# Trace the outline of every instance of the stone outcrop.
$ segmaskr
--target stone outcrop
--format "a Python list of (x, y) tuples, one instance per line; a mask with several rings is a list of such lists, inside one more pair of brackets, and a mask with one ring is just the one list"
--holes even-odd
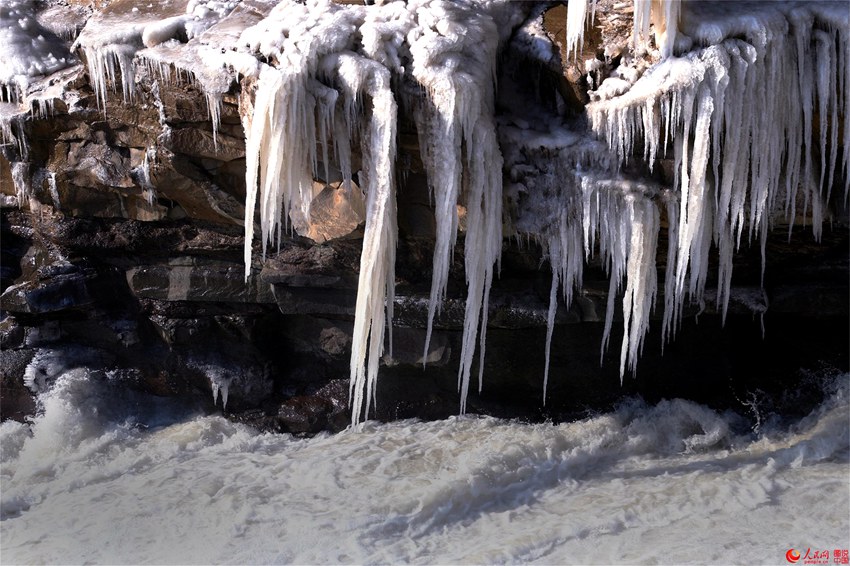
[[(32, 393), (69, 368), (85, 366), (127, 386), (157, 395), (175, 396), (266, 429), (304, 434), (344, 428), (350, 421), (347, 400), (351, 338), (364, 214), (362, 192), (344, 193), (335, 179), (316, 180), (311, 223), (266, 255), (255, 249), (252, 278), (245, 282), (242, 257), (245, 186), (245, 144), (237, 85), (221, 99), (220, 122), (214, 131), (204, 93), (190, 81), (162, 82), (143, 68), (135, 74), (136, 102), (125, 105), (119, 93), (109, 91), (105, 112), (99, 109), (85, 67), (78, 64), (42, 80), (46, 112), (23, 112), (10, 119), (15, 135), (0, 146), (0, 192), (2, 196), (2, 282), (0, 336), (1, 418), (22, 419), (36, 410)], [(620, 384), (616, 352), (599, 353), (609, 284), (601, 265), (588, 265), (584, 287), (569, 310), (562, 307), (557, 315), (547, 401), (542, 403), (543, 352), (551, 275), (539, 245), (518, 239), (505, 242), (501, 271), (491, 295), (484, 389), (471, 394), (467, 410), (507, 417), (563, 419), (605, 407), (635, 392), (649, 399), (682, 396), (746, 411), (741, 400), (760, 391), (765, 404), (793, 408), (806, 406), (806, 385), (799, 368), (848, 368), (848, 229), (846, 210), (837, 199), (832, 224), (817, 243), (807, 230), (795, 229), (789, 242), (787, 226), (778, 221), (769, 237), (763, 286), (759, 250), (745, 248), (736, 258), (730, 314), (724, 328), (711, 301), (688, 312), (679, 335), (662, 349), (660, 332), (651, 332), (635, 376)], [(434, 218), (411, 120), (401, 120), (398, 201), (400, 235), (392, 354), (383, 357), (377, 418), (441, 418), (457, 412), (457, 372), (465, 296), (462, 242), (455, 253), (446, 300), (427, 353), (423, 351), (433, 250)], [(627, 12), (603, 11), (602, 28), (586, 35), (583, 50), (600, 60), (591, 77), (562, 53), (558, 65), (504, 65), (514, 73), (499, 80), (558, 93), (565, 113), (579, 113), (589, 86), (614, 65)], [(563, 17), (558, 7), (543, 20), (556, 40)], [(68, 13), (82, 19), (80, 7), (67, 7)], [(10, 104), (4, 104), (4, 117), (15, 113)], [(670, 181), (656, 170), (657, 182)]]

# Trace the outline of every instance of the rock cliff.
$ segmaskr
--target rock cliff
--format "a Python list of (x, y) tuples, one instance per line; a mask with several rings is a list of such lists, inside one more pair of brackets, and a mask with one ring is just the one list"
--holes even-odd
[[(275, 2), (244, 0), (193, 40), (191, 26), (139, 32), (138, 56), (94, 43), (94, 30), (132, 23), (133, 4), (117, 0), (100, 10), (77, 2), (6, 2), (4, 18), (30, 19), (60, 64), (5, 83), (0, 111), (0, 189), (2, 193), (1, 418), (24, 418), (36, 409), (33, 395), (70, 367), (90, 367), (93, 379), (110, 379), (158, 395), (179, 396), (205, 410), (224, 410), (229, 416), (272, 430), (306, 433), (344, 428), (352, 419), (348, 402), (352, 341), (368, 194), (365, 175), (346, 180), (336, 161), (320, 158), (310, 193), (309, 218), (293, 218), (293, 228), (262, 256), (258, 240), (245, 281), (246, 132), (257, 87), (255, 76), (230, 67), (225, 81), (196, 69), (209, 45), (230, 49), (236, 33), (266, 18)], [(505, 416), (563, 419), (605, 407), (626, 395), (693, 398), (722, 407), (794, 410), (807, 403), (807, 379), (824, 368), (848, 369), (848, 222), (843, 171), (836, 165), (835, 188), (823, 203), (823, 233), (810, 232), (814, 203), (790, 217), (775, 205), (763, 247), (745, 244), (734, 254), (732, 288), (724, 290), (717, 257), (710, 256), (704, 295), (682, 307), (680, 330), (663, 348), (661, 308), (648, 317), (649, 332), (635, 373), (620, 379), (619, 347), (600, 352), (608, 312), (614, 312), (612, 336), (622, 334), (624, 321), (619, 309), (625, 291), (611, 286), (603, 254), (589, 258), (571, 301), (552, 310), (552, 244), (526, 228), (533, 199), (507, 182), (503, 197), (501, 266), (485, 304), (487, 349), (483, 389), (470, 388), (467, 411)], [(438, 219), (414, 108), (400, 107), (395, 160), (397, 224), (392, 350), (381, 357), (376, 416), (381, 419), (445, 417), (458, 411), (457, 375), (464, 343), (468, 277), (464, 242), (466, 201), (457, 206), (461, 237), (448, 265), (445, 298), (425, 350)], [(501, 42), (497, 69), (496, 116), (508, 116), (518, 102), (543, 108), (558, 120), (587, 129), (586, 106), (604, 79), (617, 73), (631, 42), (631, 7), (601, 0), (575, 54), (567, 52), (566, 7), (556, 2), (529, 4)], [(679, 180), (674, 158), (662, 156), (648, 169), (643, 147), (634, 147), (625, 174), (655, 187), (673, 187)], [(829, 134), (839, 155), (845, 114), (822, 117), (825, 106), (817, 106), (810, 140)], [(665, 280), (669, 216), (661, 216), (656, 270)], [(501, 154), (517, 152), (509, 132), (515, 122), (500, 125)], [(181, 5), (175, 14), (146, 12), (136, 17), (158, 23), (188, 12)], [(350, 156), (352, 171), (365, 171), (363, 152), (356, 146)], [(552, 338), (547, 394), (543, 404), (546, 342)], [(96, 76), (98, 64), (111, 65), (106, 85)], [(132, 97), (122, 90), (121, 80), (132, 85)]]

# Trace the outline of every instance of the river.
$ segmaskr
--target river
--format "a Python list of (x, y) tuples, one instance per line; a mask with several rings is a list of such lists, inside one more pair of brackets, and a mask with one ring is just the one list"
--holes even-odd
[(175, 402), (134, 393), (110, 381), (76, 369), (62, 376), (41, 401), (44, 413), (28, 425), (7, 421), (0, 426), (2, 501), (2, 563), (245, 563), (765, 563), (786, 564), (786, 551), (830, 551), (850, 548), (850, 374), (824, 380), (824, 400), (808, 417), (793, 419), (764, 415), (757, 421), (683, 400), (668, 400), (652, 406), (633, 398), (613, 411), (562, 424), (533, 424), (470, 416), (432, 422), (366, 423), (338, 434), (304, 438), (260, 432), (217, 416), (204, 416), (179, 407)]

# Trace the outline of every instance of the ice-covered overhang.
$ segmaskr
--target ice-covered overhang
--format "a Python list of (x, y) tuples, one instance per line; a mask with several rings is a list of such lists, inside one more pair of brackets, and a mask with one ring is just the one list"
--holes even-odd
[[(569, 303), (581, 285), (584, 262), (592, 256), (603, 263), (611, 278), (603, 349), (612, 330), (617, 295), (623, 296), (624, 335), (621, 348), (621, 373), (635, 367), (655, 303), (663, 288), (663, 335), (673, 335), (687, 302), (702, 303), (714, 248), (717, 252), (718, 303), (724, 313), (731, 293), (732, 256), (743, 241), (757, 240), (764, 249), (766, 235), (777, 212), (792, 221), (802, 211), (818, 236), (831, 202), (847, 203), (850, 134), (845, 121), (850, 98), (850, 10), (847, 2), (721, 2), (635, 1), (631, 10), (634, 24), (629, 48), (616, 56), (616, 67), (587, 93), (590, 100), (579, 120), (568, 120), (548, 103), (496, 80), (508, 52), (545, 60), (552, 41), (536, 24), (540, 11), (530, 3), (501, 0), (399, 0), (371, 6), (335, 4), (329, 1), (158, 2), (143, 6), (120, 0), (91, 18), (73, 45), (85, 62), (98, 105), (108, 113), (109, 93), (120, 90), (124, 101), (133, 101), (136, 71), (143, 68), (162, 83), (190, 80), (205, 92), (214, 131), (222, 95), (238, 92), (246, 141), (246, 275), (252, 274), (255, 231), (265, 254), (287, 230), (299, 229), (310, 215), (314, 181), (337, 169), (345, 191), (365, 191), (366, 217), (351, 364), (354, 421), (369, 413), (385, 343), (384, 328), (392, 328), (396, 218), (396, 152), (399, 111), (416, 123), (420, 155), (431, 192), (437, 222), (427, 332), (445, 299), (449, 268), (459, 233), (463, 232), (467, 294), (459, 383), (463, 411), (477, 350), (484, 354), (488, 296), (501, 254), (506, 198), (517, 198), (509, 225), (543, 244), (553, 269), (549, 314), (549, 338), (559, 302)], [(0, 82), (16, 86), (24, 103), (33, 76), (58, 70), (48, 63), (63, 59), (52, 49), (18, 52)], [(574, 56), (595, 11), (609, 9), (605, 1), (569, 0), (565, 50)], [(657, 280), (656, 253), (661, 231), (667, 230), (667, 266), (662, 287)], [(662, 161), (670, 166), (672, 183), (647, 178)], [(38, 39), (20, 25), (8, 26), (19, 44)], [(588, 61), (585, 69), (615, 64), (603, 58)], [(13, 3), (29, 22), (32, 4)], [(15, 137), (4, 117), (3, 139)], [(467, 210), (462, 228), (457, 205)]]

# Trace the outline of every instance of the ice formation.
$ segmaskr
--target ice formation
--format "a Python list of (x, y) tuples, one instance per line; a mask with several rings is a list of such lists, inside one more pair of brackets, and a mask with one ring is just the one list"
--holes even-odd
[[(176, 0), (172, 2), (133, 3), (129, 2), (117, 2), (108, 6), (90, 19), (72, 47), (74, 51), (82, 51), (89, 70), (89, 75), (99, 108), (105, 109), (106, 94), (110, 84), (120, 84), (125, 103), (133, 100), (135, 92), (134, 82), (136, 64), (158, 69), (161, 79), (168, 80), (172, 72), (183, 72), (201, 84), (208, 96), (210, 114), (214, 129), (217, 125), (218, 95), (230, 88), (232, 77), (218, 69), (212, 68), (206, 63), (217, 63), (221, 57), (210, 57), (212, 49), (203, 54), (204, 43), (199, 41), (202, 34), (234, 9), (239, 3), (235, 0)], [(174, 50), (175, 45), (196, 40), (191, 49)]]
[(222, 409), (226, 410), (229, 395), (230, 381), (229, 379), (221, 377), (215, 374), (208, 374), (213, 396), (213, 403), (216, 404), (218, 400), (219, 396), (221, 396), (222, 404)]
[[(763, 253), (771, 212), (781, 202), (793, 225), (798, 190), (807, 208), (811, 202), (814, 234), (819, 237), (825, 206), (835, 180), (843, 179), (847, 196), (847, 127), (839, 143), (840, 117), (847, 114), (850, 71), (847, 36), (850, 11), (846, 3), (768, 3), (735, 7), (727, 3), (691, 3), (684, 9), (675, 2), (635, 2), (635, 45), (645, 50), (651, 19), (661, 60), (644, 72), (639, 62), (629, 58), (591, 95), (594, 100), (586, 109), (592, 131), (613, 151), (611, 162), (605, 161), (583, 141), (551, 125), (537, 126), (533, 135), (518, 135), (508, 126), (502, 130), (517, 150), (506, 160), (512, 179), (528, 194), (516, 228), (537, 237), (548, 251), (553, 273), (548, 321), (544, 402), (558, 286), (567, 305), (581, 281), (581, 253), (574, 250), (583, 239), (585, 258), (598, 250), (611, 278), (602, 349), (607, 348), (620, 281), (626, 280), (622, 308), (624, 324), (620, 371), (634, 370), (658, 292), (655, 256), (661, 208), (667, 213), (669, 248), (664, 293), (663, 337), (669, 339), (680, 323), (684, 301), (703, 303), (708, 269), (708, 253), (713, 242), (720, 252), (717, 301), (725, 319), (731, 292), (732, 258), (746, 226), (749, 238), (759, 237)], [(672, 190), (660, 190), (625, 178), (617, 169), (635, 159), (635, 148), (640, 148), (650, 171), (658, 159), (672, 154), (676, 174)], [(675, 58), (675, 45), (704, 46)], [(812, 139), (812, 129), (820, 132), (819, 139)], [(539, 131), (552, 130), (543, 140)]]
[[(386, 328), (391, 330), (396, 232), (394, 170), (396, 103), (391, 84), (403, 79), (406, 69), (425, 92), (415, 111), (421, 139), (422, 154), (436, 206), (437, 234), (426, 346), (434, 318), (445, 295), (449, 266), (458, 231), (457, 205), (463, 199), (467, 207), (466, 270), (469, 291), (459, 381), (463, 411), (477, 342), (483, 353), (487, 311), (489, 290), (501, 248), (501, 159), (494, 119), (495, 68), (501, 21), (515, 19), (521, 11), (507, 2), (453, 2), (425, 0), (413, 2), (394, 2), (378, 7), (343, 7), (321, 1), (307, 4), (281, 3), (263, 21), (243, 33), (251, 48), (277, 64), (262, 66), (251, 121), (247, 124), (248, 188), (246, 216), (252, 218), (259, 199), (262, 251), (278, 239), (288, 220), (296, 224), (308, 218), (313, 177), (320, 174), (315, 144), (303, 144), (304, 139), (316, 140), (323, 149), (322, 163), (328, 164), (327, 138), (334, 137), (336, 159), (348, 184), (352, 177), (349, 146), (359, 132), (364, 164), (358, 174), (367, 196), (367, 215), (360, 272), (351, 363), (353, 420), (357, 422), (371, 408)], [(359, 128), (361, 95), (372, 101), (366, 128)], [(246, 277), (250, 271), (253, 225), (246, 221)]]
[[(277, 61), (277, 67), (264, 65), (260, 71), (252, 118), (247, 125), (247, 183), (246, 218), (252, 219), (259, 200), (262, 248), (265, 255), (268, 243), (278, 242), (285, 224), (307, 222), (314, 176), (319, 175), (316, 143), (304, 143), (305, 139), (320, 142), (323, 165), (329, 163), (328, 139), (334, 138), (334, 158), (340, 165), (346, 191), (356, 190), (352, 185), (350, 146), (356, 136), (360, 138), (363, 166), (358, 178), (366, 193), (367, 215), (360, 269), (351, 363), (351, 396), (355, 421), (371, 407), (386, 328), (391, 326), (395, 278), (394, 273), (396, 238), (394, 163), (396, 140), (396, 103), (391, 87), (391, 70), (355, 50), (353, 30), (362, 27), (364, 37), (402, 31), (405, 20), (368, 18), (365, 10), (346, 9), (329, 3), (305, 5), (282, 3), (254, 28), (244, 31), (243, 38), (255, 40), (252, 48)], [(250, 273), (254, 222), (246, 221), (245, 256), (247, 278)], [(359, 128), (360, 98), (371, 101), (366, 127)]]
[[(592, 21), (594, 18), (596, 6), (596, 0), (581, 0), (575, 1), (571, 0), (567, 6), (566, 48), (568, 55), (574, 56), (579, 49), (584, 37), (584, 32), (588, 19)], [(588, 8), (590, 8), (590, 14), (588, 14)]]
[[(787, 216), (794, 217), (798, 189), (803, 191), (805, 205), (811, 204), (815, 236), (820, 234), (824, 210), (836, 173), (844, 179), (847, 194), (848, 128), (844, 128), (843, 161), (838, 163), (838, 115), (847, 115), (850, 68), (847, 4), (767, 3), (750, 9), (748, 19), (734, 13), (718, 16), (715, 5), (689, 4), (682, 30), (698, 44), (711, 45), (658, 63), (637, 80), (624, 95), (601, 98), (587, 106), (592, 128), (616, 153), (620, 162), (628, 162), (637, 143), (643, 146), (644, 158), (651, 167), (657, 157), (672, 149), (677, 177), (673, 189), (679, 195), (678, 232), (673, 285), (666, 293), (669, 304), (665, 311), (665, 334), (679, 322), (685, 296), (701, 301), (708, 270), (708, 251), (713, 240), (720, 251), (719, 298), (725, 316), (728, 305), (733, 251), (739, 246), (746, 225), (749, 238), (759, 237), (763, 253), (771, 211), (778, 198), (784, 203)], [(814, 115), (820, 116), (820, 140), (811, 140)]]
[[(662, 57), (668, 57), (673, 54), (678, 28), (682, 0), (633, 0), (634, 18), (633, 46), (636, 51), (646, 50), (652, 36)], [(598, 0), (570, 0), (567, 5), (566, 40), (566, 51), (569, 56), (575, 56), (580, 50), (587, 24), (594, 19)]]
[(621, 377), (627, 367), (634, 371), (657, 293), (656, 252), (660, 218), (659, 207), (672, 200), (669, 190), (625, 177), (616, 170), (617, 163), (600, 142), (571, 131), (557, 123), (543, 124), (530, 117), (526, 120), (505, 120), (500, 129), (504, 145), (512, 149), (505, 157), (510, 193), (528, 195), (520, 200), (516, 229), (535, 238), (547, 250), (553, 274), (547, 317), (547, 334), (545, 346), (544, 403), (548, 384), (550, 351), (559, 295), (568, 307), (576, 290), (581, 288), (584, 262), (598, 255), (610, 278), (607, 309), (601, 349), (606, 350), (612, 330), (615, 304), (624, 277), (626, 282), (622, 306), (624, 329), (620, 360)]
[(0, 101), (17, 102), (23, 97), (30, 79), (35, 76), (51, 74), (72, 64), (74, 60), (63, 41), (39, 24), (36, 18), (36, 3), (32, 0), (4, 0), (0, 5), (0, 43), (3, 47), (3, 56), (0, 60)]
[[(417, 13), (419, 27), (411, 34), (410, 49), (413, 59), (413, 76), (426, 90), (426, 99), (418, 109), (417, 116), (421, 150), (435, 204), (437, 229), (425, 346), (423, 359), (427, 357), (434, 318), (445, 297), (449, 268), (458, 230), (457, 206), (465, 189), (467, 216), (465, 247), (465, 269), (468, 288), (459, 375), (462, 413), (465, 407), (477, 337), (482, 360), (485, 348), (488, 298), (495, 268), (500, 256), (502, 235), (502, 158), (498, 142), (494, 118), (495, 63), (500, 37), (496, 18), (486, 11), (475, 11), (471, 3), (433, 3)], [(479, 364), (479, 390), (481, 386), (483, 364)]]
[[(503, 233), (503, 189), (522, 196), (514, 228), (542, 243), (552, 265), (544, 387), (557, 308), (581, 288), (584, 261), (596, 256), (611, 275), (602, 349), (609, 343), (617, 297), (622, 296), (623, 335), (619, 371), (634, 370), (658, 293), (656, 252), (662, 217), (668, 225), (668, 265), (663, 286), (663, 337), (669, 339), (680, 323), (685, 303), (704, 301), (711, 245), (719, 252), (717, 300), (725, 317), (731, 293), (732, 257), (745, 235), (763, 244), (777, 204), (794, 220), (801, 199), (804, 216), (811, 210), (815, 235), (819, 236), (833, 186), (843, 183), (845, 203), (850, 185), (850, 128), (842, 127), (850, 102), (850, 13), (846, 2), (684, 3), (679, 0), (634, 0), (634, 40), (619, 69), (595, 88), (586, 112), (589, 129), (562, 121), (526, 100), (496, 103), (496, 63), (499, 52), (532, 9), (525, 3), (506, 0), (395, 0), (372, 6), (338, 5), (327, 0), (293, 1), (177, 0), (145, 4), (117, 1), (91, 19), (73, 45), (86, 62), (98, 106), (105, 109), (108, 91), (120, 89), (125, 100), (134, 99), (136, 74), (141, 68), (157, 81), (193, 80), (205, 93), (215, 139), (223, 96), (241, 79), (240, 105), (246, 138), (245, 276), (251, 273), (256, 211), (263, 254), (288, 230), (301, 229), (309, 219), (314, 179), (327, 178), (330, 165), (341, 170), (343, 191), (365, 190), (367, 208), (351, 359), (352, 419), (358, 423), (373, 407), (379, 363), (392, 328), (396, 239), (395, 158), (398, 106), (404, 106), (416, 121), (423, 161), (435, 206), (436, 234), (425, 349), (445, 296), (450, 266), (459, 231), (458, 204), (466, 207), (465, 273), (468, 290), (458, 380), (463, 413), (477, 349), (484, 355), (490, 287), (499, 265)], [(56, 71), (73, 61), (38, 29), (31, 2), (6, 0), (0, 7), (1, 33), (13, 55), (0, 63), (1, 98), (14, 101), (26, 90), (30, 77)], [(593, 20), (596, 0), (569, 0), (566, 52), (579, 52), (587, 20)], [(673, 159), (675, 179), (672, 187), (659, 187), (628, 176), (624, 166), (642, 159), (651, 171), (660, 159)], [(22, 140), (0, 107), (0, 141)], [(25, 197), (28, 171), (21, 161), (12, 168), (21, 201)], [(533, 51), (541, 51), (542, 32), (527, 29)], [(139, 172), (150, 198), (147, 154)], [(362, 158), (356, 172), (353, 148)]]
[[(656, 251), (662, 207), (670, 224), (670, 246), (664, 296), (663, 336), (669, 338), (680, 322), (685, 301), (702, 302), (707, 277), (709, 248), (714, 241), (721, 255), (718, 300), (725, 316), (730, 294), (731, 258), (745, 227), (764, 241), (772, 208), (782, 189), (791, 216), (799, 184), (814, 213), (815, 233), (819, 234), (826, 194), (807, 181), (818, 171), (817, 186), (828, 192), (839, 167), (838, 116), (846, 114), (847, 25), (835, 5), (772, 4), (747, 8), (752, 16), (726, 15), (715, 6), (686, 6), (675, 0), (635, 3), (635, 51), (650, 49), (650, 22), (661, 61), (645, 71), (628, 60), (613, 79), (601, 85), (587, 111), (592, 130), (611, 147), (611, 158), (588, 157), (589, 139), (552, 130), (547, 151), (539, 153), (540, 130), (522, 134), (512, 143), (524, 149), (534, 174), (521, 175), (527, 192), (547, 210), (530, 213), (537, 225), (527, 231), (545, 243), (553, 268), (546, 349), (547, 365), (559, 289), (567, 304), (581, 281), (583, 260), (598, 252), (611, 278), (602, 350), (610, 339), (616, 297), (625, 279), (620, 372), (634, 370), (657, 296)], [(409, 49), (410, 73), (426, 94), (414, 104), (422, 154), (434, 200), (437, 230), (426, 342), (445, 295), (449, 264), (458, 233), (457, 203), (464, 202), (468, 211), (465, 251), (468, 290), (459, 377), (463, 413), (477, 341), (483, 356), (489, 290), (501, 249), (501, 153), (493, 120), (493, 61), (500, 42), (493, 24), (508, 10), (497, 3), (418, 2), (403, 8), (397, 2), (368, 10), (373, 20), (347, 18), (346, 25), (360, 27), (363, 43), (353, 48), (396, 73), (403, 71), (399, 47)], [(367, 222), (352, 361), (352, 390), (355, 423), (371, 404), (384, 333), (375, 334), (376, 323), (391, 325), (392, 270), (389, 253), (376, 262), (374, 227)], [(631, 158), (638, 141), (648, 165), (672, 152), (677, 175), (672, 192), (624, 178), (617, 169)], [(576, 50), (588, 11), (583, 1), (569, 6), (568, 50)], [(290, 181), (270, 206), (283, 201), (283, 212), (305, 205)], [(273, 207), (262, 219), (264, 247), (280, 229), (280, 212)], [(314, 76), (319, 63), (273, 44), (307, 76)], [(311, 48), (340, 49), (331, 32), (308, 32)], [(286, 22), (316, 26), (306, 8), (287, 8)], [(807, 140), (815, 114), (820, 118), (820, 153), (813, 151), (814, 140)], [(298, 157), (305, 188), (317, 158)], [(769, 101), (768, 111), (757, 113), (748, 93)], [(326, 12), (356, 14), (359, 10), (321, 7)], [(677, 47), (706, 46), (676, 57)], [(255, 109), (254, 119), (275, 114)], [(380, 36), (387, 51), (374, 50)], [(257, 101), (266, 105), (260, 86)], [(507, 168), (519, 165), (514, 154)], [(845, 129), (844, 178), (847, 165)], [(798, 92), (803, 104), (792, 104)], [(795, 93), (781, 87), (795, 84)]]

